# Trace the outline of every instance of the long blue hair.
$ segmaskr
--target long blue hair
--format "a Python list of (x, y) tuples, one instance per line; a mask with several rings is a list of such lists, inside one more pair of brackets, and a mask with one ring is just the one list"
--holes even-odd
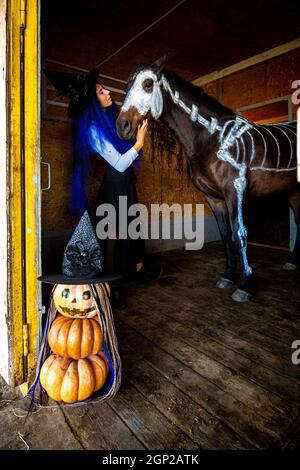
[[(86, 181), (89, 170), (89, 153), (97, 153), (99, 148), (99, 139), (101, 143), (104, 140), (108, 141), (115, 147), (118, 152), (122, 154), (128, 151), (133, 145), (133, 141), (126, 141), (119, 138), (116, 129), (116, 120), (118, 115), (118, 111), (117, 107), (114, 103), (109, 107), (104, 110), (99, 104), (96, 95), (82, 113), (77, 116), (73, 123), (74, 149), (74, 168), (72, 186), (72, 203), (71, 210), (73, 214), (82, 214), (87, 208), (88, 204), (85, 186)], [(96, 131), (96, 138), (92, 138), (95, 134), (89, 132), (92, 125)]]

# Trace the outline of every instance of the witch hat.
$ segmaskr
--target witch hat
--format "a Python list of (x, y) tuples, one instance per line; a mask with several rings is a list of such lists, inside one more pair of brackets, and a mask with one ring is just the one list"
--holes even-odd
[(44, 275), (37, 279), (43, 282), (53, 284), (67, 284), (71, 285), (88, 284), (96, 284), (116, 280), (121, 278), (119, 274), (101, 275), (103, 268), (103, 259), (101, 250), (87, 211), (85, 211), (80, 220), (64, 252), (62, 267), (62, 274)]
[(70, 101), (68, 108), (68, 115), (73, 118), (80, 114), (89, 103), (95, 92), (95, 87), (99, 74), (99, 69), (93, 69), (86, 75), (61, 72), (56, 72), (48, 70), (43, 70), (46, 76), (59, 93), (61, 95), (67, 97)]

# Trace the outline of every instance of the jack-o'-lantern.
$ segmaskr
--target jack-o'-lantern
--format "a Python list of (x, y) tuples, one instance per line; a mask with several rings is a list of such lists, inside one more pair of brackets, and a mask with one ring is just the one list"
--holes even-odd
[(67, 358), (79, 359), (84, 358), (92, 354), (98, 354), (102, 348), (102, 334), (99, 322), (92, 318), (88, 319), (88, 318), (81, 319), (77, 318), (69, 318), (59, 315), (52, 324), (48, 336), (48, 342), (51, 349), (54, 353)]
[[(57, 284), (53, 293), (53, 298), (54, 304), (59, 313), (67, 317), (76, 318), (92, 318), (97, 314), (96, 305), (91, 289), (91, 285), (85, 284), (71, 285)], [(108, 283), (105, 283), (106, 290), (109, 296), (110, 294), (110, 288)]]
[(97, 312), (96, 307), (95, 301), (91, 290), (91, 286), (86, 284), (71, 285), (57, 284), (53, 293), (53, 298), (54, 304), (57, 310), (63, 315), (67, 317), (76, 318), (90, 318), (95, 316)]
[(40, 383), (50, 397), (57, 401), (63, 401), (67, 403), (72, 403), (84, 400), (90, 397), (96, 391), (103, 387), (109, 370), (109, 366), (106, 357), (102, 352), (97, 355), (92, 355), (84, 359), (74, 360), (51, 354), (46, 360), (41, 368), (40, 377)]

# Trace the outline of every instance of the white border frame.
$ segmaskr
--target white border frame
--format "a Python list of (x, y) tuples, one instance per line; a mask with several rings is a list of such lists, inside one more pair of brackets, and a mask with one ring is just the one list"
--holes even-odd
[(0, 222), (0, 258), (1, 262), (0, 279), (0, 374), (8, 384), (9, 382), (10, 360), (9, 332), (7, 323), (8, 305), (8, 297), (7, 299), (8, 287), (8, 227), (7, 198), (7, 174), (9, 150), (8, 146), (7, 129), (7, 90), (6, 86), (7, 72), (7, 0), (1, 0), (0, 9), (0, 116), (2, 117), (0, 120)]

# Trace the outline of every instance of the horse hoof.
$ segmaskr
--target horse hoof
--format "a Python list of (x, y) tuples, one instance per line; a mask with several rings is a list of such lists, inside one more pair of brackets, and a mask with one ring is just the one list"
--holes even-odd
[(234, 284), (234, 282), (230, 280), (223, 277), (221, 277), (218, 281), (216, 285), (218, 288), (222, 289), (226, 289), (232, 287)]
[(232, 295), (232, 299), (237, 302), (246, 302), (250, 300), (252, 296), (251, 294), (247, 292), (240, 289), (236, 289), (234, 293)]
[(283, 265), (283, 269), (289, 271), (293, 271), (297, 269), (298, 268), (295, 264), (288, 262), (287, 262)]

